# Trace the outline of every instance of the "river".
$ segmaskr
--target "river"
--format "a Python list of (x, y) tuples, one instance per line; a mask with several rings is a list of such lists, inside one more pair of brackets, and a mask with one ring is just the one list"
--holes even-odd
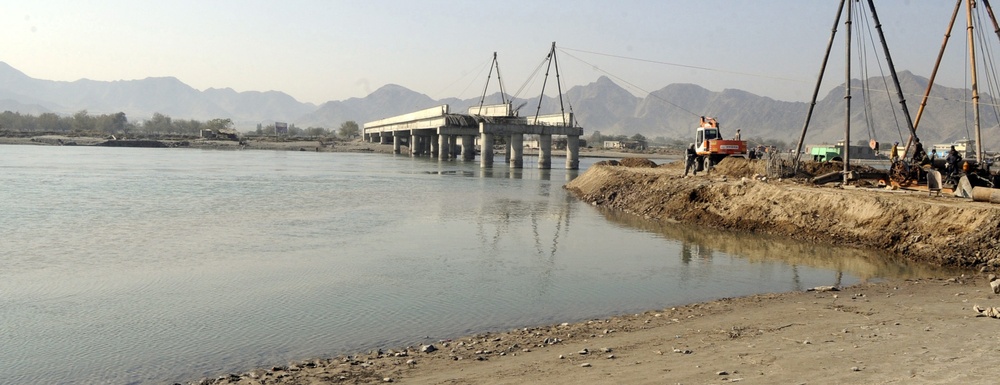
[[(522, 170), (480, 168), (478, 163), (375, 154), (0, 145), (0, 262), (0, 383), (164, 383), (189, 381), (297, 360), (429, 342), (480, 332), (588, 319), (719, 298), (873, 280), (935, 274), (924, 267), (896, 264), (869, 252), (650, 221), (602, 210), (574, 199), (563, 187), (578, 171), (536, 169), (530, 157)], [(582, 158), (582, 170), (595, 160)]]

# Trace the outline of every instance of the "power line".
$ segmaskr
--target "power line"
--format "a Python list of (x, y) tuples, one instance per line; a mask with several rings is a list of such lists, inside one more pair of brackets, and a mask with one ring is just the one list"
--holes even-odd
[(796, 79), (777, 76), (734, 71), (714, 68), (675, 63), (646, 59), (625, 56), (612, 54), (601, 53), (592, 51), (562, 47), (558, 47), (562, 50), (566, 50), (616, 58), (642, 62), (664, 65), (685, 68), (739, 75), (756, 77), (768, 79), (790, 81), (804, 83), (809, 83), (800, 79)]
[(587, 62), (567, 52), (560, 47), (556, 48), (562, 50), (562, 53), (593, 68), (598, 71), (606, 75), (622, 82), (630, 86), (643, 92), (647, 95), (651, 96), (678, 109), (699, 117), (705, 115), (696, 113), (669, 101), (626, 80), (602, 69), (595, 65)]

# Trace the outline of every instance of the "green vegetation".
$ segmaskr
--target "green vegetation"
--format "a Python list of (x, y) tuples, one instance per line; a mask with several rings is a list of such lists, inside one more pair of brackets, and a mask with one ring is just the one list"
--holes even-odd
[(338, 134), (341, 138), (348, 139), (358, 136), (360, 131), (359, 126), (355, 121), (347, 121), (342, 124), (338, 130)]
[(86, 110), (82, 110), (70, 116), (62, 116), (52, 113), (44, 113), (38, 116), (28, 115), (7, 111), (0, 113), (0, 128), (9, 131), (34, 132), (97, 132), (113, 134), (117, 133), (126, 134), (137, 130), (137, 126), (129, 122), (125, 114), (121, 112), (94, 116), (88, 114)]
[[(112, 114), (92, 115), (82, 109), (71, 116), (61, 116), (54, 113), (44, 113), (38, 116), (8, 111), (0, 112), (0, 130), (11, 132), (34, 133), (55, 133), (84, 135), (163, 136), (199, 137), (204, 129), (220, 132), (234, 130), (234, 122), (229, 118), (217, 118), (206, 121), (173, 119), (169, 116), (155, 112), (152, 117), (137, 123), (129, 121), (125, 113), (121, 112)], [(322, 127), (310, 127), (303, 129), (289, 123), (287, 137), (299, 137), (322, 138), (333, 137), (333, 132)], [(342, 124), (337, 132), (337, 137), (344, 139), (351, 139), (359, 135), (360, 129), (355, 121), (347, 121)], [(265, 125), (258, 124), (256, 131), (250, 132), (247, 136), (274, 136), (274, 124)]]

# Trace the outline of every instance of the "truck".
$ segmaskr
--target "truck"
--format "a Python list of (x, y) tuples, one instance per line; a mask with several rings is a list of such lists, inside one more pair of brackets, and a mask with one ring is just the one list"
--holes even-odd
[(736, 139), (727, 140), (722, 137), (719, 122), (714, 118), (702, 116), (700, 126), (696, 129), (695, 146), (695, 150), (697, 155), (696, 162), (696, 166), (698, 170), (709, 170), (727, 156), (747, 157), (747, 141)]

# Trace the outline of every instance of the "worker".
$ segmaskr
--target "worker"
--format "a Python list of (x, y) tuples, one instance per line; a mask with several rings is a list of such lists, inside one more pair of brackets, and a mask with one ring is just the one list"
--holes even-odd
[(686, 160), (684, 176), (687, 176), (689, 171), (693, 171), (693, 175), (697, 175), (697, 169), (695, 166), (695, 161), (697, 157), (697, 153), (695, 149), (695, 144), (691, 143), (686, 151)]
[(957, 172), (957, 166), (962, 159), (962, 157), (956, 149), (954, 145), (952, 145), (948, 154), (946, 158), (946, 171), (949, 175), (953, 174)]
[(741, 130), (737, 128), (736, 133), (734, 137), (734, 140), (741, 140)]
[(919, 164), (923, 164), (927, 159), (927, 155), (924, 149), (922, 144), (919, 139), (915, 139), (915, 151), (912, 160), (913, 163)]
[(899, 141), (895, 142), (891, 150), (890, 155), (890, 160), (891, 162), (895, 162), (899, 160), (899, 156), (898, 151)]

